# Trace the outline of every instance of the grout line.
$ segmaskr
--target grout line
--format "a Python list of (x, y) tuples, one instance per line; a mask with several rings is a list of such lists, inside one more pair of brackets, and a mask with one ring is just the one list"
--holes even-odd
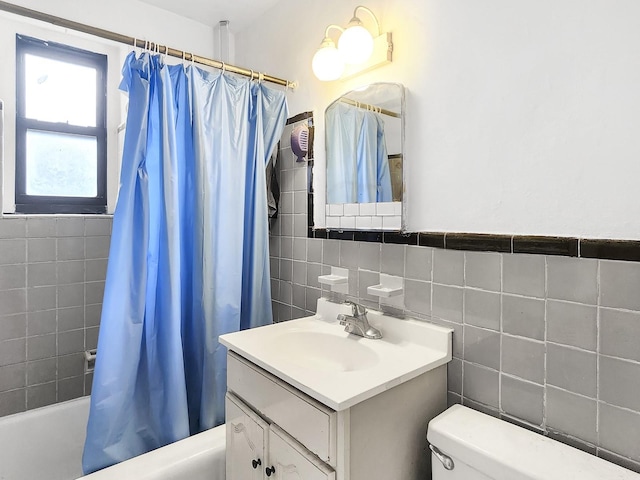
[[(500, 376), (498, 386), (498, 397), (499, 411), (503, 412), (502, 403), (502, 383), (503, 361), (503, 343), (505, 336), (503, 314), (503, 302), (504, 294), (503, 296), (504, 284), (504, 255), (500, 253), (500, 294), (499, 302), (500, 304), (499, 321), (500, 343)], [(514, 242), (512, 238), (510, 242)]]
[(545, 301), (544, 314), (544, 338), (545, 344), (543, 361), (544, 367), (543, 385), (542, 428), (546, 433), (548, 430), (547, 418), (548, 398), (547, 367), (548, 357), (547, 353), (548, 339), (548, 318), (547, 314), (548, 310), (549, 276), (549, 256), (544, 256), (545, 270), (545, 277), (544, 284), (545, 296), (544, 303)]
[(634, 414), (635, 415), (640, 416), (640, 411), (632, 409), (631, 408), (613, 404), (602, 400), (596, 400), (598, 406), (601, 405), (605, 405), (614, 408), (622, 410), (628, 413)]
[(525, 378), (521, 377), (517, 375), (501, 371), (500, 372), (501, 377), (505, 377), (516, 380), (545, 389), (545, 385)]
[(596, 325), (596, 403), (596, 438), (597, 446), (601, 447), (600, 428), (600, 417), (601, 413), (600, 398), (601, 393), (600, 390), (600, 374), (601, 352), (600, 346), (601, 336), (601, 282), (601, 260), (597, 260), (596, 278), (597, 298)]

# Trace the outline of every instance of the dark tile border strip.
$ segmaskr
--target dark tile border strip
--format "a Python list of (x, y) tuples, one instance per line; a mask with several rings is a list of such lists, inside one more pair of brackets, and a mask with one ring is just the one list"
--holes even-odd
[(383, 232), (379, 231), (354, 231), (354, 241), (383, 243)]
[(514, 236), (512, 251), (514, 253), (542, 254), (549, 255), (556, 255), (576, 257), (578, 256), (579, 239), (567, 237), (546, 237), (524, 236)]
[(640, 241), (603, 239), (581, 239), (573, 237), (530, 236), (514, 235), (502, 235), (463, 233), (424, 232), (414, 233), (406, 233), (395, 231), (374, 231), (315, 229), (309, 228), (309, 238), (323, 238), (392, 244), (415, 245), (445, 249), (523, 254), (555, 255), (560, 256), (640, 262)]
[(418, 245), (418, 233), (409, 233), (391, 232), (385, 231), (383, 234), (383, 243), (390, 244)]
[(455, 233), (445, 235), (445, 248), (450, 249), (476, 251), (491, 251), (507, 253), (511, 253), (512, 239), (510, 236), (502, 235), (478, 234)]
[(596, 239), (582, 239), (580, 242), (580, 257), (617, 260), (640, 261), (640, 241)]
[(328, 237), (328, 231), (325, 229), (311, 229), (309, 237), (311, 237), (321, 239), (327, 239)]
[(313, 112), (303, 112), (287, 119), (286, 124), (287, 125), (289, 125), (309, 118), (313, 117)]
[(445, 248), (445, 233), (432, 233), (420, 232), (419, 235), (419, 245), (426, 247)]
[(354, 240), (354, 231), (340, 230), (329, 230), (328, 233), (328, 239), (347, 240)]

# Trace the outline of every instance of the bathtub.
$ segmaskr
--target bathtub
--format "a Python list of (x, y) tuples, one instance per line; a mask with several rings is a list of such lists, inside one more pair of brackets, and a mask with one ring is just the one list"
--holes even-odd
[(74, 400), (18, 414), (0, 418), (0, 480), (72, 480), (80, 478), (84, 480), (123, 480), (127, 479), (154, 480), (176, 480), (180, 479), (199, 480), (225, 480), (225, 429), (223, 425), (92, 474), (82, 477), (81, 460), (89, 408), (89, 397)]

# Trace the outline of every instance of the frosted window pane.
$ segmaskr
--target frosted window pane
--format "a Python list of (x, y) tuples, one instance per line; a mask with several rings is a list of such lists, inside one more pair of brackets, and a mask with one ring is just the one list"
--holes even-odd
[(95, 137), (91, 137), (29, 130), (27, 134), (26, 163), (26, 194), (44, 196), (87, 197), (97, 197), (97, 141)]
[(32, 119), (51, 122), (67, 123), (72, 125), (96, 127), (96, 69), (28, 54), (25, 54), (25, 63), (26, 117)]

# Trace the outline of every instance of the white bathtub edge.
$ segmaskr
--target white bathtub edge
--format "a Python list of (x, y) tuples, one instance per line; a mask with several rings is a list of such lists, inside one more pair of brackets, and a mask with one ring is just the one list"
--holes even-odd
[[(96, 480), (127, 479), (150, 480), (161, 479), (166, 480), (186, 478), (195, 480), (202, 471), (202, 478), (224, 479), (226, 441), (225, 424), (206, 431), (132, 459), (86, 476), (81, 477), (76, 480)], [(213, 474), (218, 471), (218, 478)]]

